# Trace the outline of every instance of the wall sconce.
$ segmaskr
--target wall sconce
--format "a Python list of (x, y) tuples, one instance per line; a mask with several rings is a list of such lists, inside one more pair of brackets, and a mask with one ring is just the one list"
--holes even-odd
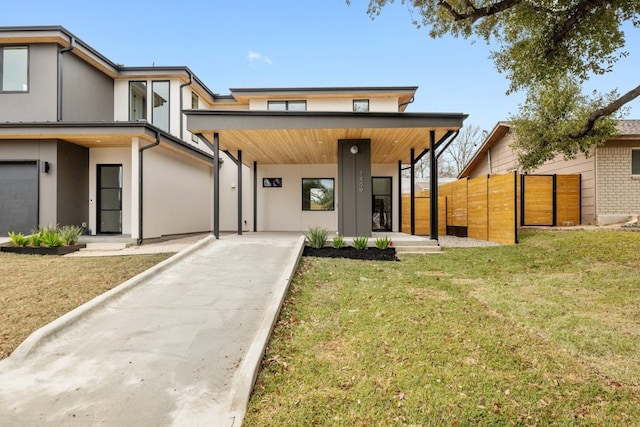
[(41, 161), (43, 162), (40, 162), (40, 172), (43, 174), (48, 174), (49, 172), (50, 166), (49, 162), (45, 161)]
[(358, 153), (359, 151), (359, 149), (357, 145), (352, 145), (350, 148), (350, 150), (351, 154), (355, 154), (354, 155)]

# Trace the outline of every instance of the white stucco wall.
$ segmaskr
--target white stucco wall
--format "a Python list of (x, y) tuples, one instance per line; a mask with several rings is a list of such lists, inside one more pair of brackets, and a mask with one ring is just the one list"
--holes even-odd
[(150, 238), (159, 237), (166, 235), (200, 232), (207, 232), (212, 230), (212, 168), (208, 166), (176, 154), (162, 147), (154, 147), (144, 152), (143, 229), (143, 238)]
[[(337, 207), (332, 211), (302, 211), (302, 178), (333, 178), (335, 186), (334, 200), (338, 201), (337, 184), (337, 164), (310, 165), (258, 165), (257, 209), (258, 213), (257, 224), (257, 231), (305, 231), (314, 226), (322, 226), (335, 233), (338, 227), (338, 214)], [(282, 178), (282, 188), (262, 188), (262, 181), (263, 177)]]
[(122, 164), (123, 168), (122, 220), (122, 231), (123, 235), (131, 235), (132, 231), (132, 163), (132, 150), (129, 148), (91, 148), (89, 154), (89, 226), (90, 234), (96, 234), (97, 226), (96, 220), (97, 198), (97, 164)]
[[(384, 98), (369, 98), (365, 97), (341, 98), (314, 98), (306, 99), (307, 103), (307, 111), (325, 111), (348, 112), (353, 111), (353, 99), (369, 99), (370, 112), (398, 112), (398, 97)], [(252, 99), (250, 102), (250, 110), (268, 110), (268, 99)], [(276, 96), (272, 100), (279, 100)], [(299, 100), (304, 100), (304, 97), (300, 97)]]

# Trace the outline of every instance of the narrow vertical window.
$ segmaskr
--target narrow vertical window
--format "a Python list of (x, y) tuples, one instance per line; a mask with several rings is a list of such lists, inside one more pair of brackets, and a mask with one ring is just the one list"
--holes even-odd
[(353, 101), (353, 111), (356, 112), (368, 112), (369, 110), (369, 100), (367, 99), (359, 99)]
[(191, 109), (198, 109), (199, 107), (199, 99), (198, 95), (194, 92), (192, 92), (191, 99)]
[(153, 100), (152, 123), (159, 128), (165, 131), (169, 131), (169, 81), (152, 81)]
[(147, 120), (147, 116), (146, 97), (147, 99), (146, 82), (134, 81), (129, 83), (129, 121)]
[(632, 175), (636, 175), (640, 176), (640, 149), (633, 149), (632, 152)]
[(24, 92), (28, 91), (28, 47), (24, 46), (12, 46), (0, 48), (0, 72), (1, 82), (0, 91), (5, 92)]
[[(198, 95), (194, 92), (192, 92), (191, 99), (191, 109), (198, 109), (199, 107), (199, 99)], [(199, 141), (198, 137), (196, 135), (192, 134), (191, 133), (191, 138), (192, 142), (198, 143)]]

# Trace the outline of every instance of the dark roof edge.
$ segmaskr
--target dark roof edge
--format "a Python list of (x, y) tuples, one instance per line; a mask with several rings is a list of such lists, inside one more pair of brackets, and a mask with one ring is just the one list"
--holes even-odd
[(422, 118), (457, 118), (466, 119), (469, 115), (464, 113), (442, 112), (435, 113), (433, 112), (424, 113), (414, 112), (409, 113), (403, 112), (356, 112), (346, 111), (342, 112), (330, 111), (279, 111), (257, 110), (199, 110), (183, 110), (183, 114), (197, 116), (201, 115), (234, 116), (249, 116), (267, 116), (298, 117), (358, 117), (381, 118), (405, 118), (409, 119)]
[(20, 26), (0, 27), (0, 32), (21, 31), (29, 32), (31, 31), (35, 32), (40, 31), (59, 31), (70, 39), (69, 40), (73, 39), (75, 43), (79, 44), (83, 48), (103, 61), (116, 70), (120, 70), (120, 66), (109, 59), (100, 53), (74, 34), (72, 33), (64, 27), (59, 25), (53, 25), (49, 26), (46, 25), (42, 26)]
[(373, 86), (351, 87), (344, 86), (346, 87), (312, 87), (272, 88), (230, 88), (229, 90), (233, 93), (266, 92), (264, 93), (283, 92), (363, 92), (367, 91), (388, 92), (396, 92), (400, 91), (407, 92), (414, 92), (418, 90), (418, 86)]
[(186, 66), (125, 66), (114, 62), (102, 54), (64, 27), (59, 25), (44, 25), (42, 26), (0, 26), (0, 32), (15, 32), (20, 31), (27, 32), (58, 31), (65, 35), (69, 40), (74, 39), (74, 42), (110, 66), (117, 72), (122, 72), (131, 71), (135, 72), (146, 71), (182, 71), (188, 73), (197, 84), (201, 86), (204, 91), (214, 99), (217, 95), (211, 90)]

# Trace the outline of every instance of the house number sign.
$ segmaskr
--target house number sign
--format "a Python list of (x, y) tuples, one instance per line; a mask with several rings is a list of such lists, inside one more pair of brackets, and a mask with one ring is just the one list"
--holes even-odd
[(364, 171), (360, 170), (359, 183), (358, 182), (359, 192), (362, 193), (364, 192), (364, 179), (363, 172)]

